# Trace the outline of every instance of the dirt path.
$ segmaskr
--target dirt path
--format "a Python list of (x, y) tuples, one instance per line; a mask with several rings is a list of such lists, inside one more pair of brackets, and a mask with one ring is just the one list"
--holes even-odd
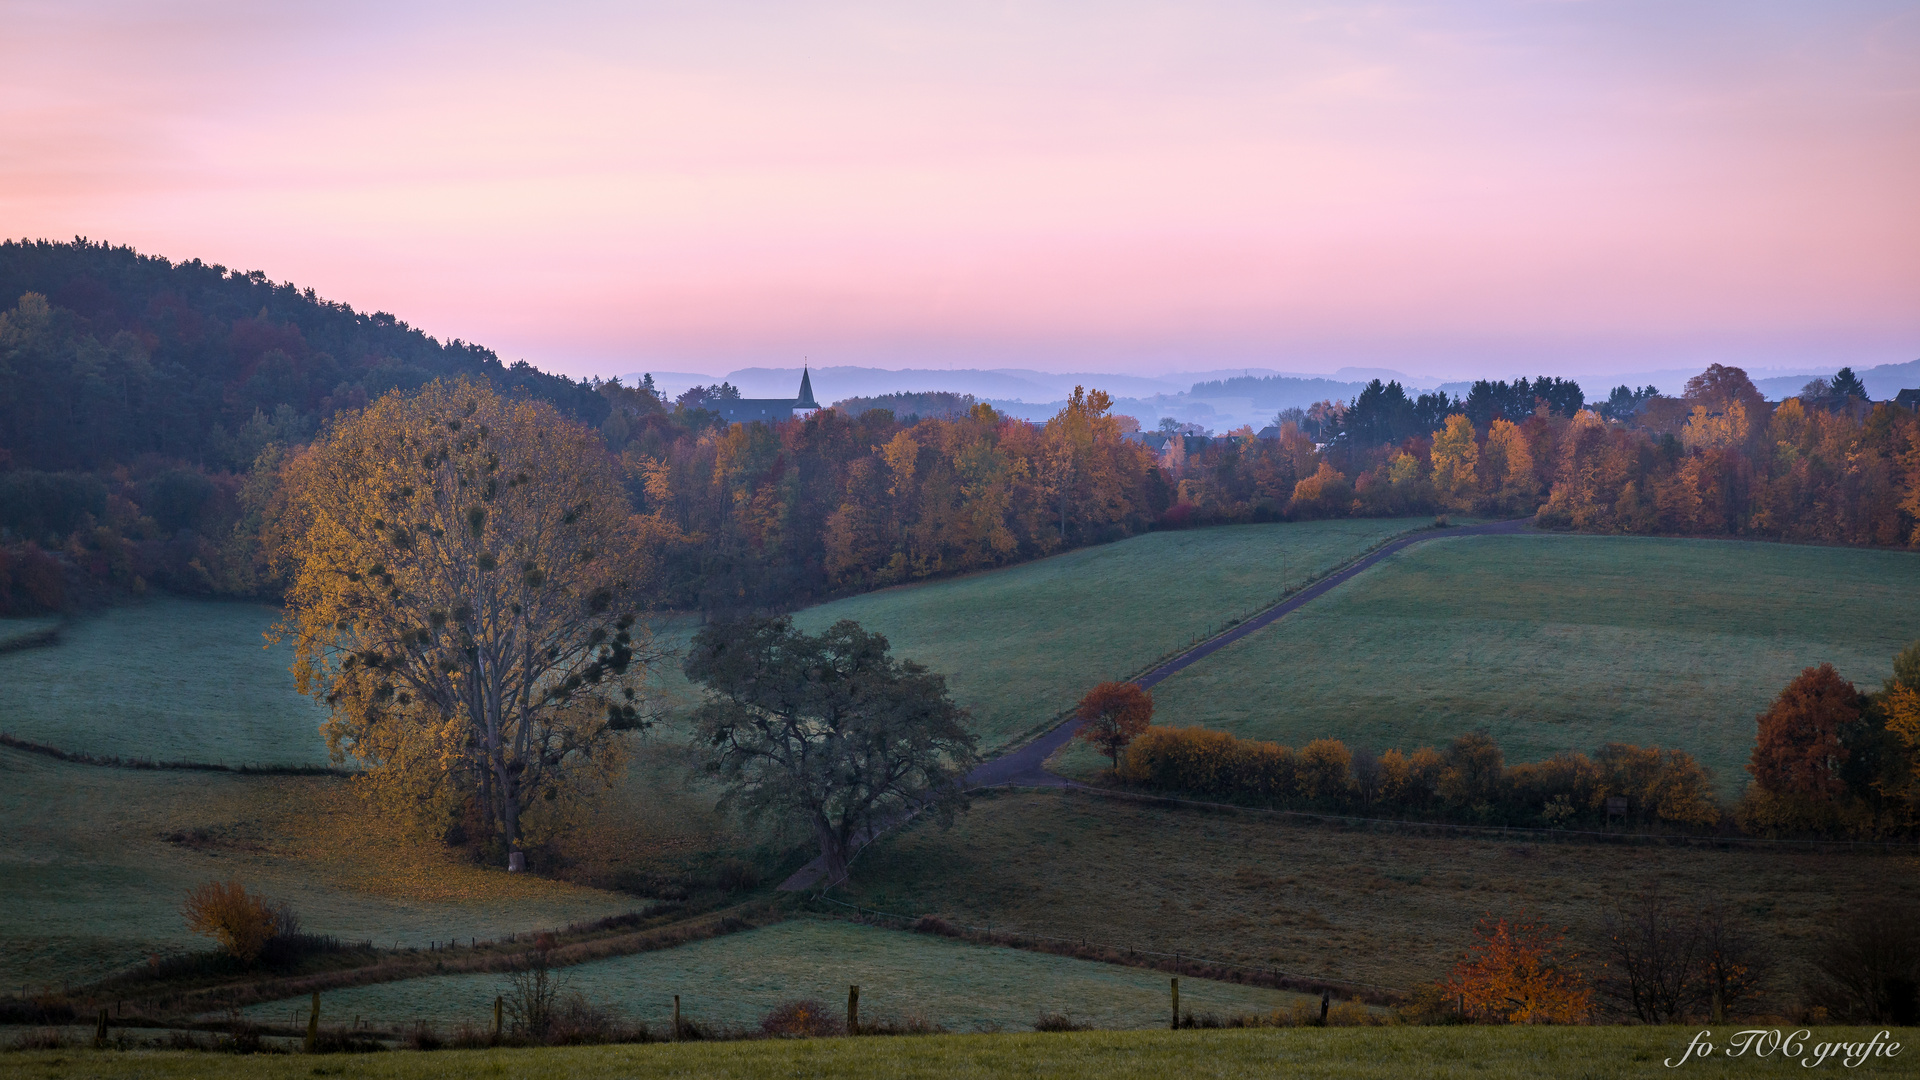
[[(1398, 538), (1231, 628), (1183, 652), (1131, 681), (1147, 689), (1215, 652), (1266, 627), (1405, 548), (1424, 541), (1443, 538), (1519, 533), (1528, 526), (1529, 520), (1513, 520), (1446, 529), (1428, 529)], [(1071, 717), (1032, 740), (975, 768), (964, 780), (968, 789), (1006, 785), (1030, 787), (1071, 787), (1071, 782), (1047, 770), (1044, 763), (1072, 739), (1080, 722)], [(781, 891), (801, 891), (817, 883), (824, 868), (816, 861), (807, 864), (780, 885)], [(900, 823), (894, 820), (881, 829), (882, 833)]]
[[(1422, 541), (1451, 537), (1518, 533), (1528, 524), (1523, 519), (1440, 530), (1424, 530), (1395, 540), (1222, 633), (1199, 644), (1131, 681), (1147, 690), (1176, 673), (1235, 642), (1266, 627), (1397, 552)], [(1061, 786), (1067, 782), (1046, 770), (1043, 763), (1066, 744), (1076, 732), (1080, 722), (1070, 718), (1034, 740), (977, 767), (966, 779), (969, 788), (1014, 784), (1025, 786)]]

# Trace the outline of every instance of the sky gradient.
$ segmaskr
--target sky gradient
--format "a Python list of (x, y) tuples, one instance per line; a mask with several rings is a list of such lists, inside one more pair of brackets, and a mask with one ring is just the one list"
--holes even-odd
[(4, 3), (0, 53), (0, 235), (60, 239), (77, 235), (254, 270), (572, 375), (814, 363), (1159, 372), (1243, 365), (1315, 372), (1360, 363), (1447, 377), (1520, 371), (1628, 371), (1730, 362), (1757, 368), (1901, 362), (1920, 356), (1920, 4), (1844, 2), (1491, 2), (1472, 3), (630, 4), (517, 5), (176, 3)]

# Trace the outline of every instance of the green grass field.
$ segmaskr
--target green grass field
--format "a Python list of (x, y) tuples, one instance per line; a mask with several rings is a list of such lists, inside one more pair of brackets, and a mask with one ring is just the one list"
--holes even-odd
[[(1157, 724), (1198, 725), (1295, 745), (1330, 735), (1373, 750), (1440, 744), (1464, 732), (1485, 728), (1516, 762), (1618, 741), (1685, 748), (1713, 769), (1725, 795), (1742, 786), (1757, 715), (1800, 669), (1827, 660), (1862, 688), (1877, 689), (1897, 651), (1920, 636), (1920, 554), (1771, 544), (1612, 537), (1525, 535), (1438, 540), (1407, 549), (1276, 624), (1168, 679), (1155, 689)], [(1096, 767), (1091, 755), (1081, 754), (1079, 768)]]
[(1626, 897), (1655, 883), (1671, 902), (1688, 909), (1713, 901), (1728, 904), (1779, 950), (1783, 1002), (1798, 992), (1801, 959), (1838, 913), (1873, 897), (1920, 899), (1920, 877), (1910, 845), (1897, 855), (1821, 855), (1791, 848), (1716, 850), (1686, 847), (1535, 843), (1533, 837), (1460, 836), (1349, 830), (1265, 815), (1153, 806), (1082, 793), (1029, 791), (986, 794), (945, 833), (924, 820), (879, 841), (857, 860), (850, 883), (835, 894), (873, 909), (910, 916), (939, 914), (960, 923), (1280, 969), (1310, 976), (1404, 988), (1443, 977), (1471, 940), (1475, 924), (1487, 912), (1508, 918), (1524, 910), (1568, 929), (1589, 964), (1596, 962), (1605, 938), (1604, 919)]
[(0, 651), (5, 651), (16, 644), (35, 637), (60, 626), (63, 620), (57, 616), (37, 616), (0, 619)]
[[(1168, 979), (1152, 971), (962, 942), (845, 922), (805, 918), (666, 950), (596, 961), (563, 970), (567, 989), (659, 1031), (668, 1027), (673, 994), (680, 994), (684, 1017), (723, 1026), (752, 1028), (781, 1001), (811, 998), (842, 1009), (850, 983), (861, 988), (861, 1016), (871, 1022), (923, 1018), (955, 1031), (1029, 1030), (1041, 1011), (1061, 1012), (1104, 1029), (1145, 1028), (1168, 1022)], [(336, 991), (323, 997), (323, 1012), (336, 1018), (356, 1016), (399, 1025), (420, 1018), (444, 1022), (490, 1023), (493, 998), (510, 990), (503, 975), (477, 974), (424, 978)], [(1182, 979), (1182, 1009), (1200, 1013), (1262, 1015), (1307, 1001), (1303, 995), (1198, 979)], [(306, 999), (295, 1002), (263, 1004), (248, 1011), (255, 1019), (287, 1021), (296, 1011), (304, 1024)]]
[(796, 625), (815, 632), (843, 618), (886, 634), (896, 655), (913, 659), (947, 675), (956, 700), (973, 711), (984, 750), (998, 747), (1072, 705), (1095, 683), (1137, 675), (1154, 661), (1228, 626), (1395, 535), (1431, 524), (1426, 518), (1249, 525), (1147, 534), (1010, 568), (867, 594), (806, 609), (795, 616)]
[[(281, 1078), (339, 1075), (371, 1078), (492, 1077), (543, 1080), (586, 1078), (712, 1078), (724, 1080), (800, 1077), (865, 1077), (906, 1080), (988, 1077), (1098, 1077), (1104, 1080), (1302, 1076), (1340, 1080), (1571, 1078), (1603, 1080), (1661, 1074), (1715, 1077), (1804, 1075), (1810, 1051), (1824, 1043), (1865, 1043), (1876, 1029), (1812, 1028), (1801, 1056), (1727, 1057), (1720, 1053), (1667, 1070), (1662, 1063), (1680, 1058), (1698, 1028), (1404, 1027), (1167, 1032), (1103, 1032), (759, 1041), (725, 1043), (376, 1054), (349, 1058), (296, 1055), (239, 1057), (175, 1052), (47, 1051), (0, 1055), (0, 1074), (50, 1078), (188, 1077)], [(1898, 1057), (1875, 1057), (1851, 1070), (1829, 1057), (1823, 1070), (1870, 1075), (1914, 1075), (1920, 1052), (1904, 1044)], [(1889, 1041), (1911, 1043), (1911, 1029), (1893, 1031)], [(1722, 1047), (1732, 1028), (1709, 1029)]]
[(353, 940), (416, 944), (459, 936), (488, 938), (627, 911), (642, 904), (631, 897), (469, 866), (366, 814), (339, 778), (242, 776), (218, 773), (129, 771), (61, 763), (0, 748), (0, 820), (7, 822), (7, 843), (0, 847), (0, 990), (91, 980), (144, 960), (149, 953), (209, 947), (188, 932), (178, 908), (188, 889), (207, 880), (239, 877), (253, 889), (292, 903), (307, 930)]
[(161, 599), (78, 618), (62, 629), (58, 644), (0, 653), (0, 731), (67, 750), (104, 755), (232, 764), (326, 764), (326, 747), (318, 729), (326, 714), (295, 691), (288, 645), (266, 648), (262, 635), (277, 616), (277, 610), (261, 605), (174, 599)]

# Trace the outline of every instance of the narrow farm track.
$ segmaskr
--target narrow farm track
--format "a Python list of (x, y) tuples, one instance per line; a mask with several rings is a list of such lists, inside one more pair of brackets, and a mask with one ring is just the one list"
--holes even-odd
[[(1237, 641), (1268, 626), (1403, 549), (1424, 541), (1449, 537), (1516, 534), (1528, 527), (1530, 518), (1443, 529), (1424, 530), (1390, 542), (1221, 633), (1190, 648), (1131, 681), (1143, 688), (1150, 688), (1174, 674)], [(1075, 784), (1047, 770), (1044, 763), (1071, 740), (1079, 727), (1078, 719), (1070, 717), (1034, 739), (975, 768), (963, 781), (968, 789), (1008, 785), (1028, 787), (1067, 787)], [(781, 891), (801, 891), (819, 884), (824, 868), (818, 859), (803, 866), (779, 886)], [(905, 816), (880, 828), (881, 833), (905, 821)], [(871, 835), (862, 838), (861, 847), (876, 837)]]

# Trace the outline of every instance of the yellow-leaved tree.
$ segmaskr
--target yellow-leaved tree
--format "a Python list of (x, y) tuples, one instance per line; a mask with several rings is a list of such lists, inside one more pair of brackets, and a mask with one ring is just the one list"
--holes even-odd
[(1434, 433), (1430, 455), (1433, 466), (1433, 481), (1438, 497), (1454, 509), (1470, 509), (1473, 501), (1479, 450), (1472, 421), (1463, 415), (1453, 414), (1447, 418), (1443, 429)]
[(363, 787), (394, 809), (483, 823), (499, 841), (497, 854), (513, 867), (531, 805), (554, 802), (609, 779), (622, 751), (614, 732), (643, 726), (635, 694), (651, 641), (638, 617), (644, 573), (627, 502), (601, 438), (544, 402), (500, 398), (485, 384), (439, 381), (413, 393), (390, 392), (358, 415), (338, 421), (288, 464), (277, 546), (293, 574), (282, 632), (294, 637), (298, 686), (330, 707), (324, 729), (336, 761), (352, 757), (364, 764)]

